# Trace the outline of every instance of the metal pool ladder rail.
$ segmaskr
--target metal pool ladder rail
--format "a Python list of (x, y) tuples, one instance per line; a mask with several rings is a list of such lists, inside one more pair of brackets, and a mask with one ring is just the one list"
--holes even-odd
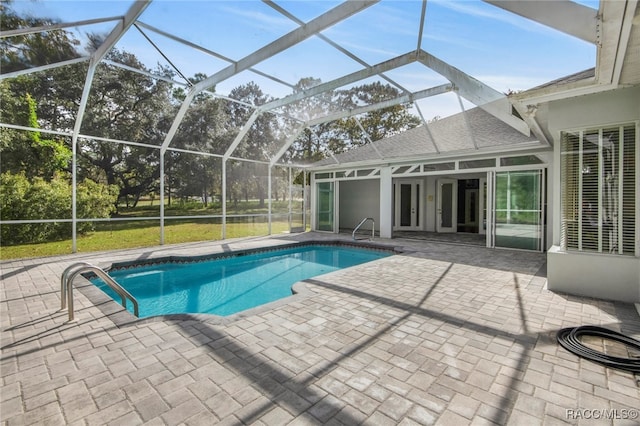
[(128, 298), (132, 302), (135, 316), (139, 316), (138, 302), (130, 293), (121, 286), (102, 269), (87, 262), (79, 262), (71, 265), (65, 269), (61, 277), (61, 309), (65, 309), (68, 304), (69, 321), (73, 321), (74, 317), (73, 298), (73, 281), (77, 275), (86, 272), (93, 272), (100, 278), (113, 290), (122, 298), (122, 306), (126, 308), (126, 302)]
[(371, 240), (373, 240), (375, 233), (375, 221), (373, 218), (369, 217), (365, 217), (354, 229), (352, 233), (352, 236), (353, 240), (356, 240), (355, 235), (357, 230), (365, 223), (370, 220), (372, 223), (372, 231)]

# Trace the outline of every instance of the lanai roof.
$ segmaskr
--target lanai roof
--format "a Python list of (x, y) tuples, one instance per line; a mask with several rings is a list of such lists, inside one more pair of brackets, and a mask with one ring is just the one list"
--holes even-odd
[[(78, 99), (79, 109), (74, 129), (53, 129), (54, 123), (42, 123), (42, 128), (75, 137), (104, 139), (106, 135), (82, 134), (82, 120), (95, 69), (104, 63), (167, 81), (185, 90), (186, 97), (157, 149), (168, 150), (195, 95), (217, 96), (231, 102), (229, 89), (255, 80), (274, 100), (254, 108), (253, 118), (261, 114), (279, 115), (279, 138), (262, 153), (270, 165), (279, 163), (301, 130), (348, 116), (358, 117), (370, 110), (400, 103), (408, 104), (424, 124), (435, 116), (445, 117), (462, 111), (463, 116), (433, 123), (434, 133), (449, 126), (450, 135), (434, 136), (418, 149), (453, 150), (499, 143), (484, 136), (478, 107), (506, 126), (521, 134), (520, 139), (544, 140), (533, 115), (525, 114), (530, 104), (552, 95), (567, 96), (640, 83), (640, 24), (638, 0), (601, 0), (520, 2), (492, 0), (482, 2), (400, 1), (391, 0), (323, 1), (134, 1), (50, 1), (42, 3), (16, 2), (12, 5), (34, 15), (57, 19), (49, 26), (2, 31), (1, 38), (17, 45), (22, 35), (61, 29), (72, 31), (83, 41), (91, 33), (105, 33), (102, 44), (74, 60), (42, 64), (33, 68), (0, 73), (0, 80), (86, 61), (89, 69), (82, 99)], [(333, 104), (311, 111), (303, 105), (305, 101), (321, 99), (327, 91), (376, 81), (396, 87), (402, 95), (346, 111)], [(538, 88), (535, 100), (504, 96), (506, 91), (525, 89), (585, 67), (585, 61), (596, 69), (592, 78), (581, 80), (565, 90), (554, 85)], [(248, 120), (224, 149), (206, 154), (231, 158), (251, 145), (245, 138), (254, 121)], [(104, 58), (113, 48), (132, 52), (149, 68), (137, 69)], [(313, 86), (296, 91), (296, 83), (307, 76), (317, 79)], [(174, 71), (171, 78), (148, 71), (158, 64)], [(187, 79), (198, 72), (207, 76), (196, 84)], [(422, 128), (400, 137), (411, 142), (418, 132), (427, 132)], [(108, 141), (144, 144), (148, 141)], [(467, 138), (450, 137), (470, 133)]]

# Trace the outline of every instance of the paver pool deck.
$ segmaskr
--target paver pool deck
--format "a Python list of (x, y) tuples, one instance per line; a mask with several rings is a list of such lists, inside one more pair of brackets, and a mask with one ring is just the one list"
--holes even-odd
[(274, 245), (313, 239), (349, 239), (345, 236), (306, 233), (300, 234), (7, 261), (1, 262), (1, 392), (0, 415), (3, 424), (99, 425), (323, 424), (368, 425), (422, 424), (467, 425), (639, 424), (640, 389), (632, 373), (607, 368), (573, 355), (555, 343), (556, 332), (561, 328), (588, 324), (604, 326), (640, 339), (640, 318), (634, 305), (559, 294), (546, 290), (545, 254), (399, 239), (376, 239), (377, 243), (402, 247), (403, 253), (304, 281), (306, 291), (280, 302), (231, 317), (189, 316), (135, 320), (115, 302), (99, 297), (83, 277), (75, 282), (82, 288), (74, 293), (76, 321), (69, 322), (67, 312), (60, 309), (60, 275), (67, 266), (80, 260), (107, 267), (111, 262), (174, 255), (194, 255)]

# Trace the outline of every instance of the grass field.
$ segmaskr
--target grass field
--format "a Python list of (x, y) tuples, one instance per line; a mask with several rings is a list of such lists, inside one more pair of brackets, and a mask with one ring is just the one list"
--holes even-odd
[[(160, 220), (119, 220), (107, 222), (95, 222), (95, 231), (77, 237), (77, 252), (88, 252), (156, 246), (160, 244)], [(187, 219), (171, 219), (172, 216), (179, 216), (220, 214), (215, 205), (206, 207), (196, 205), (170, 207), (165, 210), (165, 244), (172, 244), (203, 241), (222, 240), (222, 226), (220, 218)], [(65, 240), (42, 243), (7, 246), (0, 245), (0, 260), (49, 256), (72, 253), (71, 237)], [(268, 235), (268, 225), (266, 217), (227, 217), (226, 238), (233, 238)], [(128, 218), (155, 217), (159, 216), (159, 206), (142, 203), (134, 209), (120, 209), (118, 218)], [(272, 220), (271, 234), (278, 234), (289, 230), (289, 223), (284, 215), (288, 210), (288, 203), (280, 202), (272, 206), (273, 213), (279, 215)], [(238, 208), (227, 210), (228, 215), (241, 214), (266, 214), (268, 209), (259, 207), (257, 200), (249, 203), (239, 203)], [(301, 211), (301, 207), (292, 211)]]
[[(160, 245), (160, 226), (153, 221), (155, 225), (145, 225), (141, 222), (135, 222), (136, 227), (128, 227), (116, 226), (111, 229), (106, 229), (106, 226), (89, 234), (78, 237), (77, 244), (78, 252), (89, 252), (144, 247)], [(220, 240), (222, 236), (222, 225), (209, 223), (170, 223), (165, 225), (165, 244), (170, 244), (214, 240)], [(0, 259), (4, 260), (9, 259), (37, 257), (66, 254), (71, 253), (72, 246), (71, 239), (44, 243), (0, 247)], [(226, 238), (232, 238), (267, 235), (268, 231), (267, 223), (248, 224), (244, 223), (228, 223), (226, 230)], [(288, 222), (274, 222), (272, 224), (272, 235), (288, 231), (289, 227)]]

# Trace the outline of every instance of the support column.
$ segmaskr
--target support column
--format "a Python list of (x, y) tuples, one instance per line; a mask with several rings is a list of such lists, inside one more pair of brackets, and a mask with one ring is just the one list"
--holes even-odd
[(222, 215), (222, 226), (221, 239), (224, 240), (226, 239), (226, 225), (227, 203), (226, 205), (227, 199), (227, 187), (226, 189), (227, 181), (227, 170), (226, 166), (227, 160), (223, 157), (222, 164), (222, 182), (221, 193)]
[(164, 165), (165, 157), (165, 151), (160, 150), (160, 195), (160, 245), (165, 245), (165, 227), (164, 229), (165, 221), (165, 163)]
[(310, 199), (311, 195), (307, 191), (307, 181), (306, 179), (307, 173), (306, 169), (302, 169), (303, 177), (303, 188), (302, 193), (303, 201), (302, 199), (303, 223), (303, 232), (306, 232), (307, 228), (307, 218), (306, 214), (307, 210), (307, 199), (311, 200)]
[(288, 186), (289, 184), (288, 193), (289, 197), (288, 204), (288, 220), (289, 232), (291, 232), (292, 226), (292, 194), (293, 196), (292, 186), (293, 182), (292, 181), (292, 167), (288, 167)]
[(309, 189), (310, 193), (309, 195), (310, 205), (310, 213), (311, 231), (317, 231), (317, 222), (316, 218), (317, 214), (316, 210), (317, 200), (316, 202), (317, 192), (315, 186), (315, 177), (313, 171), (310, 175), (310, 185)]
[(272, 168), (270, 165), (268, 168), (268, 188), (267, 192), (268, 196), (268, 235), (272, 235)]
[(392, 218), (393, 206), (394, 202), (393, 197), (393, 187), (392, 176), (390, 167), (381, 168), (380, 175), (380, 217), (379, 230), (381, 238), (392, 238), (393, 221)]

